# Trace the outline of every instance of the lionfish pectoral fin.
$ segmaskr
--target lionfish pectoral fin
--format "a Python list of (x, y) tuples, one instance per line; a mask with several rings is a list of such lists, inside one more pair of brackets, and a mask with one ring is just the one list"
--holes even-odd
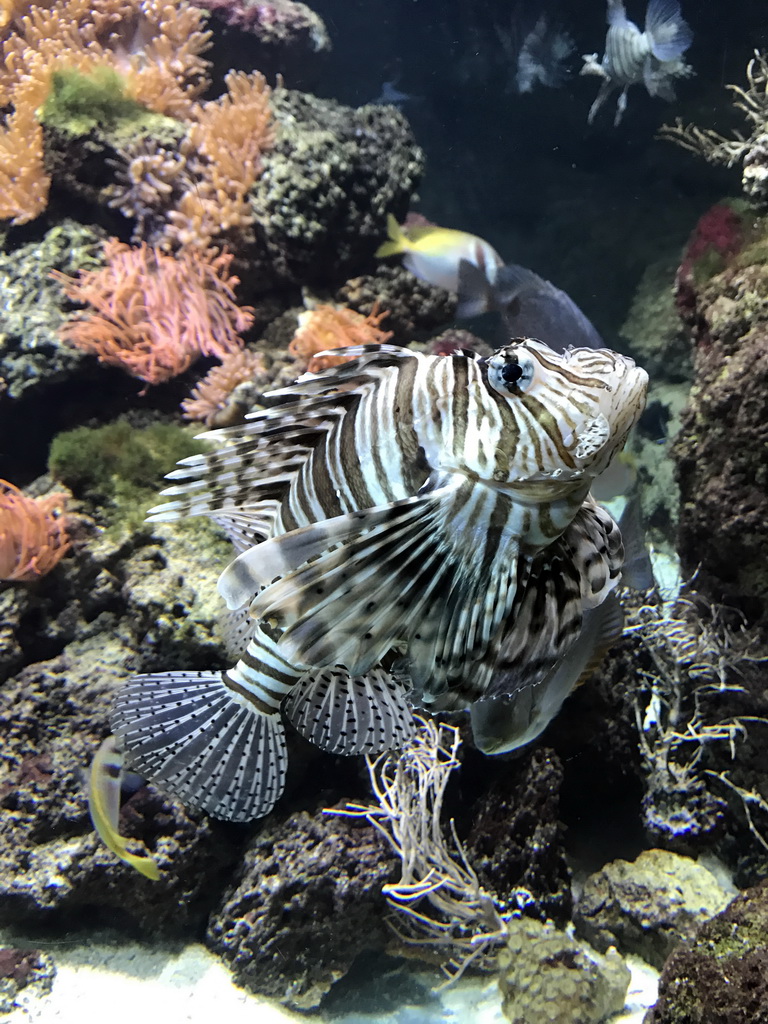
[(238, 696), (221, 673), (173, 672), (134, 676), (118, 695), (112, 724), (132, 766), (191, 806), (225, 820), (246, 821), (267, 815), (284, 789), (287, 761), (284, 727), (278, 713), (263, 714), (254, 704)]
[(89, 772), (88, 801), (90, 817), (98, 835), (107, 848), (119, 858), (150, 880), (159, 881), (160, 873), (157, 863), (150, 857), (133, 854), (128, 848), (131, 841), (119, 834), (120, 790), (124, 767), (124, 756), (116, 736), (110, 736), (105, 739), (96, 752)]
[(581, 591), (585, 609), (597, 607), (619, 583), (625, 555), (620, 529), (608, 511), (588, 498), (568, 528), (564, 536), (569, 548), (572, 561), (581, 578)]
[(555, 665), (545, 679), (535, 686), (531, 685), (513, 694), (496, 693), (473, 704), (471, 710), (473, 736), (479, 749), (488, 754), (506, 753), (526, 745), (539, 737), (560, 710), (567, 697), (596, 670), (609, 648), (622, 633), (623, 621), (621, 606), (615, 594), (609, 594), (603, 604), (585, 612), (580, 633), (564, 659)]
[(236, 559), (220, 577), (219, 588), (229, 607), (236, 607), (256, 596), (251, 605), (251, 615), (283, 631), (278, 646), (283, 657), (295, 663), (320, 667), (343, 662), (355, 676), (365, 673), (380, 660), (393, 643), (402, 639), (440, 581), (445, 552), (441, 539), (444, 534), (444, 498), (453, 488), (445, 487), (412, 498), (336, 518), (274, 538)]
[(303, 736), (317, 746), (331, 753), (344, 755), (377, 754), (403, 746), (414, 733), (413, 715), (407, 702), (405, 688), (382, 669), (374, 669), (361, 676), (352, 676), (343, 665), (337, 665), (304, 675), (286, 701), (285, 712), (288, 719)]

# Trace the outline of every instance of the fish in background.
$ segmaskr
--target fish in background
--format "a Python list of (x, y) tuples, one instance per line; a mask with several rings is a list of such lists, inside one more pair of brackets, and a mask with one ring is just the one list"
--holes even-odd
[(536, 85), (541, 85), (551, 88), (557, 88), (563, 85), (571, 73), (567, 65), (568, 59), (575, 50), (575, 44), (571, 36), (555, 23), (551, 22), (546, 13), (542, 13), (534, 26), (524, 37), (517, 59), (517, 69), (515, 77), (515, 87), (520, 94), (531, 92)]
[(536, 338), (558, 351), (571, 347), (603, 348), (602, 338), (586, 316), (567, 294), (529, 269), (513, 264), (505, 265), (497, 252), (484, 240), (464, 232), (427, 225), (400, 227), (393, 216), (388, 216), (389, 241), (382, 244), (376, 252), (377, 258), (403, 253), (403, 266), (421, 280), (458, 294), (457, 317), (466, 318), (489, 312), (500, 312), (508, 337)]
[[(404, 267), (419, 279), (458, 295), (458, 317), (466, 317), (490, 309), (500, 308), (506, 301), (503, 281), (498, 277), (504, 266), (503, 260), (488, 242), (467, 232), (443, 228), (427, 223), (408, 223), (402, 228), (392, 214), (388, 214), (387, 222), (389, 240), (380, 245), (375, 254), (378, 259), (401, 254)], [(479, 281), (483, 296), (483, 309), (476, 309), (475, 297), (466, 293), (465, 277), (474, 271), (473, 280)]]
[(589, 111), (588, 120), (590, 124), (610, 94), (616, 89), (620, 89), (613, 126), (619, 125), (626, 108), (628, 88), (634, 84), (644, 84), (649, 94), (670, 101), (674, 99), (673, 79), (693, 75), (692, 68), (683, 61), (683, 55), (692, 43), (693, 33), (683, 18), (678, 0), (648, 0), (644, 31), (627, 18), (623, 0), (608, 0), (608, 28), (603, 59), (599, 61), (596, 53), (583, 55), (584, 65), (579, 73), (597, 75), (603, 79), (597, 96)]
[[(500, 279), (503, 283), (505, 304), (500, 312), (508, 337), (535, 337), (557, 350), (570, 346), (577, 347), (604, 348), (604, 341), (589, 319), (567, 293), (527, 268), (512, 264), (504, 266)], [(470, 280), (464, 280), (464, 287), (468, 294), (475, 294), (480, 285), (469, 271)]]

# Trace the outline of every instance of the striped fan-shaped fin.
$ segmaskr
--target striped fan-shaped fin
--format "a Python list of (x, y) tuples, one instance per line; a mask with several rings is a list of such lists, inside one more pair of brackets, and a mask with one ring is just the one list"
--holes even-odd
[(344, 666), (338, 665), (305, 675), (290, 694), (285, 705), (286, 716), (300, 733), (312, 743), (331, 753), (344, 755), (377, 754), (403, 746), (414, 733), (414, 721), (405, 696), (405, 689), (383, 670), (374, 668), (363, 676), (352, 677)]
[(562, 537), (532, 561), (525, 585), (518, 589), (515, 602), (502, 630), (495, 662), (485, 695), (514, 694), (527, 687), (539, 684), (562, 658), (566, 656), (579, 635), (582, 620), (581, 574), (568, 555)]
[(251, 705), (236, 699), (220, 674), (184, 672), (134, 676), (118, 695), (112, 723), (130, 766), (189, 805), (217, 817), (241, 822), (267, 815), (283, 791), (287, 761), (284, 728), (278, 714), (262, 715)]

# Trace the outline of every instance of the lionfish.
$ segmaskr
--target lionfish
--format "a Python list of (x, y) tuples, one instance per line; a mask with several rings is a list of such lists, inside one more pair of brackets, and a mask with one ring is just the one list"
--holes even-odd
[(437, 357), (388, 345), (345, 349), (355, 360), (272, 393), (275, 405), (251, 415), (245, 425), (201, 434), (219, 449), (183, 460), (168, 478), (179, 481), (162, 493), (173, 499), (151, 510), (151, 521), (172, 521), (186, 515), (208, 515), (228, 531), (239, 553), (218, 580), (239, 640), (236, 665), (223, 672), (170, 672), (133, 676), (117, 699), (114, 730), (131, 767), (194, 807), (221, 818), (243, 821), (266, 815), (282, 793), (288, 760), (283, 716), (313, 743), (338, 754), (374, 754), (406, 743), (413, 729), (410, 705), (436, 710), (459, 708), (524, 690), (547, 678), (578, 638), (584, 614), (600, 605), (619, 580), (623, 553), (618, 526), (589, 496), (591, 482), (621, 449), (644, 404), (648, 376), (629, 359), (606, 349), (569, 349), (560, 355), (534, 339), (516, 339), (486, 359), (469, 352)]

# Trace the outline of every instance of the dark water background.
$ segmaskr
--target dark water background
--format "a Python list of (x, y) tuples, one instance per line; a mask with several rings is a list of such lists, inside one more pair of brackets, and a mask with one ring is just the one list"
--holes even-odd
[[(746, 64), (756, 47), (768, 46), (768, 6), (761, 0), (683, 0), (682, 9), (695, 37), (686, 57), (697, 75), (676, 83), (676, 103), (650, 98), (642, 85), (631, 87), (623, 124), (614, 129), (615, 93), (588, 127), (587, 114), (601, 83), (595, 76), (578, 76), (582, 53), (604, 52), (606, 0), (567, 0), (557, 5), (527, 0), (516, 7), (507, 0), (316, 0), (313, 5), (326, 21), (335, 49), (304, 85), (316, 93), (358, 106), (381, 95), (383, 82), (396, 79), (396, 88), (414, 97), (402, 106), (427, 156), (427, 172), (420, 192), (419, 211), (440, 225), (468, 230), (489, 240), (507, 261), (528, 265), (571, 293), (610, 344), (614, 342), (640, 277), (647, 264), (682, 247), (700, 213), (726, 194), (740, 194), (739, 171), (716, 168), (655, 137), (659, 127), (677, 117), (723, 131), (744, 123), (733, 111), (725, 83), (743, 83)], [(497, 35), (545, 9), (553, 12), (575, 41), (572, 76), (562, 89), (538, 88), (522, 97), (509, 88), (515, 73)], [(632, 0), (627, 15), (643, 27), (645, 4)]]

